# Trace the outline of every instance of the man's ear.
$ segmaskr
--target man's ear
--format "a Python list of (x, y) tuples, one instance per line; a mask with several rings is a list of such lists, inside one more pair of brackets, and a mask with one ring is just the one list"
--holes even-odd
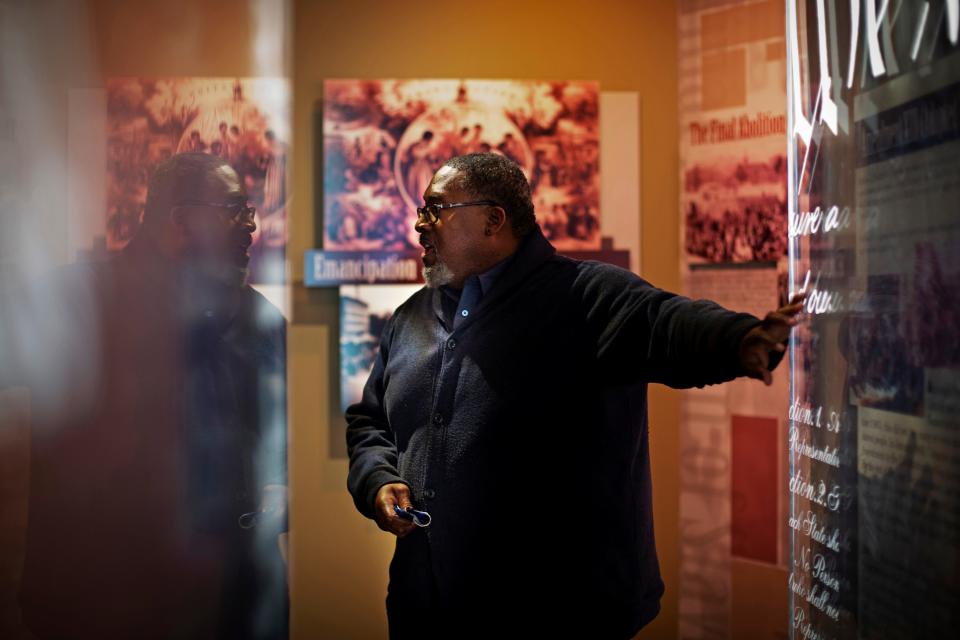
[(485, 234), (491, 236), (499, 232), (505, 223), (507, 218), (505, 210), (501, 207), (497, 206), (490, 206), (485, 226)]

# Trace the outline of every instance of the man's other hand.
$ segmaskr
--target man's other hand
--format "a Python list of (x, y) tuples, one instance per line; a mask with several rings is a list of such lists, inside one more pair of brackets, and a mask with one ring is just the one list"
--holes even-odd
[(288, 489), (287, 485), (273, 484), (263, 486), (259, 510), (263, 513), (269, 513), (271, 517), (279, 520), (286, 517), (289, 502), (288, 495)]
[(410, 521), (399, 517), (395, 512), (395, 505), (399, 505), (403, 509), (413, 506), (410, 499), (410, 491), (408, 485), (401, 483), (394, 483), (385, 485), (379, 489), (375, 501), (374, 509), (375, 519), (378, 525), (383, 530), (394, 534), (400, 539), (415, 529), (415, 525)]
[(770, 352), (785, 352), (785, 342), (789, 337), (791, 329), (798, 323), (797, 316), (803, 308), (804, 294), (798, 294), (793, 297), (788, 305), (768, 313), (760, 324), (747, 333), (744, 337), (739, 350), (740, 363), (747, 376), (763, 381), (768, 386), (772, 384), (772, 375), (769, 369)]

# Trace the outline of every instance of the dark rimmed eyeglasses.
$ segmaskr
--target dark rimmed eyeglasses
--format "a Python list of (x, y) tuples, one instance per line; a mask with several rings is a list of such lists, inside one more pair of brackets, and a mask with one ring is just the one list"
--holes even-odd
[(422, 221), (428, 224), (433, 224), (439, 221), (440, 212), (447, 209), (474, 206), (500, 206), (497, 202), (490, 200), (479, 200), (467, 202), (446, 204), (429, 204), (416, 209), (418, 222)]
[(237, 202), (228, 204), (194, 200), (186, 200), (176, 203), (175, 207), (186, 206), (203, 206), (216, 208), (224, 211), (229, 215), (225, 216), (229, 221), (235, 221), (243, 223), (249, 222), (254, 220), (256, 209), (247, 202)]

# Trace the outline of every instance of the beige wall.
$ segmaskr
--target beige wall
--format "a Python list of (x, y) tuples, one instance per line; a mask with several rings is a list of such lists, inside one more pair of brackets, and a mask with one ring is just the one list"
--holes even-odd
[[(459, 77), (599, 80), (603, 91), (632, 91), (640, 94), (641, 174), (635, 177), (641, 194), (642, 275), (664, 288), (679, 289), (678, 230), (676, 9), (673, 1), (574, 2), (569, 0), (514, 2), (498, 0), (461, 2), (305, 1), (294, 2), (291, 69), (294, 92), (291, 222), (289, 254), (294, 279), (301, 280), (304, 250), (315, 247), (317, 135), (314, 114), (324, 78)], [(294, 289), (294, 314), (290, 337), (292, 536), (293, 631), (296, 638), (385, 638), (383, 603), (392, 540), (356, 514), (345, 488), (345, 464), (327, 459), (330, 389), (335, 302), (328, 293)], [(240, 76), (252, 73), (250, 3), (172, 0), (145, 2), (95, 0), (80, 24), (89, 23), (95, 63), (101, 76)], [(657, 387), (651, 389), (651, 432), (657, 536), (666, 590), (662, 613), (642, 637), (671, 638), (676, 635), (677, 604), (678, 400), (676, 393)]]

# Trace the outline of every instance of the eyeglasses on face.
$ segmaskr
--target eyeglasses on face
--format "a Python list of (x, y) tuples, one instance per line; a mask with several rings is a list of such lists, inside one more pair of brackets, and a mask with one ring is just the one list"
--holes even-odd
[(225, 218), (230, 221), (235, 221), (243, 223), (249, 222), (254, 220), (256, 209), (247, 202), (222, 203), (218, 203), (194, 200), (185, 200), (177, 203), (175, 206), (202, 206), (211, 207), (223, 210), (227, 214)]
[(500, 206), (497, 202), (490, 200), (480, 200), (467, 202), (446, 204), (429, 204), (416, 209), (418, 218), (418, 222), (422, 221), (428, 224), (433, 224), (439, 221), (440, 212), (447, 209), (474, 206)]

